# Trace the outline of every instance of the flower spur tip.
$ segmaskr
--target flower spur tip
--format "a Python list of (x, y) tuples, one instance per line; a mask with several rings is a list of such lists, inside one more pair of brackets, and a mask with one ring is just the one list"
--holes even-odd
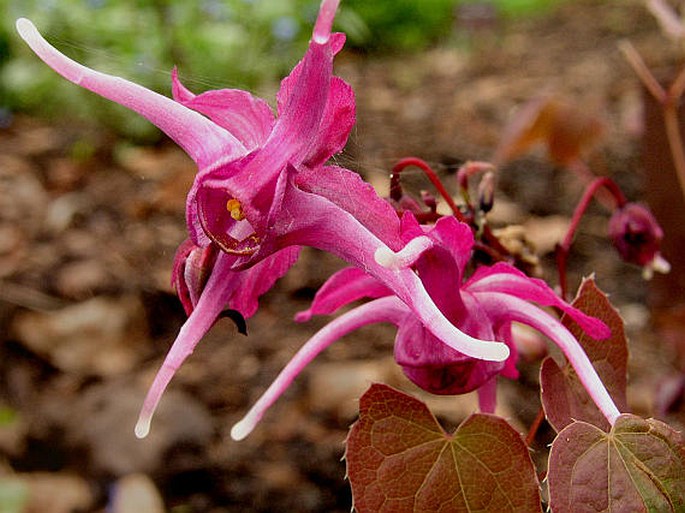
[(23, 37), (30, 30), (34, 29), (34, 25), (29, 19), (21, 17), (16, 20), (15, 25), (17, 30)]
[(138, 420), (134, 429), (135, 436), (139, 439), (145, 439), (149, 433), (150, 429), (151, 420), (151, 416), (147, 415), (143, 417), (142, 413)]
[(333, 22), (340, 0), (322, 0), (318, 17), (314, 28), (312, 40), (318, 44), (326, 44), (330, 38)]
[(254, 429), (257, 423), (256, 419), (252, 418), (248, 415), (237, 423), (231, 428), (230, 434), (231, 438), (235, 441), (241, 441), (245, 439)]
[(489, 350), (483, 359), (495, 361), (504, 361), (508, 359), (511, 353), (510, 348), (506, 344), (502, 343), (498, 343), (492, 347), (488, 347)]
[(410, 267), (417, 261), (424, 252), (433, 247), (434, 243), (432, 239), (426, 236), (419, 236), (408, 242), (404, 248), (397, 253), (384, 246), (379, 247), (374, 254), (374, 258), (377, 264), (389, 269), (398, 270)]

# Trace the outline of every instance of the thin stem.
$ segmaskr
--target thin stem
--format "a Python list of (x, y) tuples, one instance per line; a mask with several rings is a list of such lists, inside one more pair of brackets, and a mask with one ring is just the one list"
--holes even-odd
[(685, 89), (685, 67), (681, 69), (676, 78), (672, 83), (668, 90), (668, 97), (672, 99), (676, 104), (677, 102), (675, 101), (681, 97)]
[(641, 56), (632, 44), (626, 40), (622, 40), (618, 45), (627, 61), (631, 66), (638, 77), (642, 82), (645, 87), (650, 93), (659, 103), (663, 103), (668, 94), (659, 83), (646, 65)]
[[(584, 185), (588, 185), (598, 177), (596, 176), (585, 162), (585, 161), (579, 158), (577, 158), (566, 165), (569, 169), (577, 174), (582, 180)], [(608, 209), (612, 209), (614, 205), (614, 199), (612, 194), (603, 189), (599, 189), (595, 197), (596, 200)]]
[(537, 415), (532, 424), (526, 437), (525, 442), (528, 447), (531, 447), (535, 440), (537, 433), (542, 425), (542, 424), (545, 419), (545, 413), (543, 407), (541, 406), (538, 411)]
[(670, 148), (672, 153), (673, 163), (681, 190), (685, 193), (685, 154), (680, 129), (676, 102), (669, 102), (664, 108), (664, 118), (667, 137)]
[(645, 87), (656, 100), (662, 106), (667, 137), (671, 151), (674, 166), (681, 190), (685, 195), (685, 153), (681, 136), (678, 115), (678, 105), (685, 90), (685, 67), (681, 70), (667, 91), (661, 86), (646, 65), (640, 55), (630, 42), (624, 41), (618, 44), (625, 57)]
[(452, 211), (454, 216), (462, 222), (466, 222), (465, 218), (451, 196), (445, 188), (443, 184), (433, 169), (426, 162), (419, 158), (415, 157), (408, 157), (402, 159), (396, 163), (392, 170), (391, 179), (391, 185), (390, 187), (392, 199), (398, 199), (393, 194), (401, 194), (401, 187), (399, 184), (399, 175), (405, 168), (413, 166), (421, 169), (447, 203)]
[(624, 206), (627, 202), (627, 200), (618, 186), (614, 181), (606, 177), (599, 177), (588, 184), (574, 212), (567, 232), (563, 240), (557, 247), (557, 263), (562, 300), (566, 297), (567, 289), (566, 263), (574, 237), (582, 217), (585, 213), (594, 195), (603, 187), (612, 195), (618, 208)]

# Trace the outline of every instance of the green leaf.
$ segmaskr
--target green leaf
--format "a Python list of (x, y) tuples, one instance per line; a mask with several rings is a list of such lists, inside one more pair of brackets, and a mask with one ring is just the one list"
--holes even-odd
[(452, 435), (446, 433), (423, 402), (385, 385), (375, 384), (360, 398), (360, 419), (352, 426), (346, 444), (347, 473), (352, 489), (354, 508), (358, 513), (451, 512), (507, 513), (512, 512), (530, 513), (541, 511), (538, 482), (528, 450), (521, 437), (504, 419), (491, 415), (475, 414), (466, 419)]
[[(611, 337), (605, 340), (595, 340), (588, 336), (567, 316), (562, 317), (562, 322), (579, 341), (620, 411), (627, 411), (627, 402), (626, 397), (628, 349), (622, 318), (610, 303), (606, 295), (598, 289), (593, 279), (585, 279), (572, 305), (585, 313), (600, 319), (611, 329)], [(596, 406), (568, 362), (562, 368), (549, 356), (541, 365), (540, 378), (542, 393), (542, 403), (548, 420), (553, 427), (558, 432), (575, 420), (582, 420), (606, 430), (611, 426)]]
[(620, 415), (612, 430), (608, 433), (586, 422), (574, 422), (562, 430), (553, 443), (550, 455), (548, 474), (550, 505), (553, 513), (575, 513), (590, 512), (673, 513), (685, 511), (685, 440), (681, 434), (660, 421), (652, 419), (646, 420), (630, 414)]
[(28, 501), (29, 495), (28, 486), (22, 481), (16, 478), (9, 476), (0, 477), (0, 513), (21, 513), (25, 511), (25, 507)]

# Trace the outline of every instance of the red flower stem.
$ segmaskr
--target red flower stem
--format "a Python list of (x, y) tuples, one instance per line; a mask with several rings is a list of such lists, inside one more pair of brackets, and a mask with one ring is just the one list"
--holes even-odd
[(415, 157), (407, 157), (398, 161), (392, 169), (390, 180), (390, 194), (391, 198), (398, 200), (401, 195), (401, 187), (399, 181), (399, 175), (406, 167), (417, 167), (421, 169), (447, 203), (452, 211), (455, 217), (462, 222), (466, 222), (465, 218), (435, 172), (426, 162), (419, 158)]
[(510, 251), (502, 244), (492, 231), (489, 225), (487, 223), (483, 226), (481, 238), (485, 243), (489, 247), (493, 250), (493, 255), (498, 255), (498, 258), (494, 258), (495, 261), (507, 261), (507, 257), (510, 257), (511, 255)]
[[(576, 158), (567, 165), (568, 168), (579, 175), (584, 185), (588, 186), (598, 177), (590, 169), (586, 163), (581, 158)], [(594, 198), (605, 207), (610, 210), (613, 208), (615, 201), (612, 193), (600, 188), (595, 195)]]
[(562, 242), (558, 245), (556, 254), (559, 277), (559, 281), (562, 299), (566, 298), (567, 288), (566, 263), (574, 237), (582, 217), (585, 213), (594, 195), (603, 187), (612, 195), (616, 203), (617, 208), (623, 207), (627, 202), (627, 200), (617, 184), (609, 178), (605, 177), (599, 177), (588, 184), (573, 214), (569, 228)]
[(531, 447), (535, 440), (537, 433), (546, 417), (543, 407), (541, 406), (532, 424), (526, 437), (525, 442), (528, 447)]

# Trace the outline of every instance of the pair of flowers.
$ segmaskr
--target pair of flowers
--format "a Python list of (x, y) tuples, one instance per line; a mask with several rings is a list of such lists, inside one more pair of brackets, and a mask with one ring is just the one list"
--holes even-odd
[(186, 215), (190, 239), (178, 249), (172, 279), (189, 316), (172, 346), (147, 395), (135, 433), (141, 437), (147, 435), (153, 413), (172, 376), (225, 309), (244, 319), (256, 313), (258, 298), (295, 263), (300, 246), (310, 246), (334, 253), (353, 266), (337, 273), (320, 289), (311, 308), (297, 318), (304, 321), (312, 315), (332, 313), (342, 306), (365, 297), (371, 300), (339, 316), (307, 342), (249, 413), (231, 432), (239, 440), (250, 432), (266, 410), (310, 360), (331, 343), (359, 326), (374, 322), (390, 322), (398, 326), (394, 357), (411, 380), (432, 393), (453, 394), (479, 389), (482, 410), (494, 410), (496, 375), (515, 377), (516, 353), (511, 334), (511, 322), (522, 322), (536, 328), (560, 346), (610, 423), (620, 414), (579, 345), (555, 317), (527, 302), (532, 301), (564, 310), (595, 338), (608, 336), (608, 329), (599, 321), (586, 316), (558, 298), (544, 282), (530, 278), (504, 263), (478, 269), (468, 281), (463, 281), (473, 242), (471, 228), (448, 216), (431, 226), (420, 225), (410, 212), (401, 217), (355, 173), (326, 162), (344, 147), (356, 117), (352, 87), (333, 74), (333, 60), (344, 44), (345, 36), (331, 31), (339, 0), (323, 0), (308, 49), (303, 58), (283, 81), (277, 96), (277, 118), (266, 102), (240, 90), (217, 90), (195, 95), (181, 84), (174, 69), (172, 76), (173, 100), (123, 79), (99, 73), (70, 60), (47, 43), (27, 19), (17, 21), (18, 32), (41, 59), (68, 80), (138, 112), (160, 128), (186, 151), (198, 166), (198, 174), (187, 198)]

